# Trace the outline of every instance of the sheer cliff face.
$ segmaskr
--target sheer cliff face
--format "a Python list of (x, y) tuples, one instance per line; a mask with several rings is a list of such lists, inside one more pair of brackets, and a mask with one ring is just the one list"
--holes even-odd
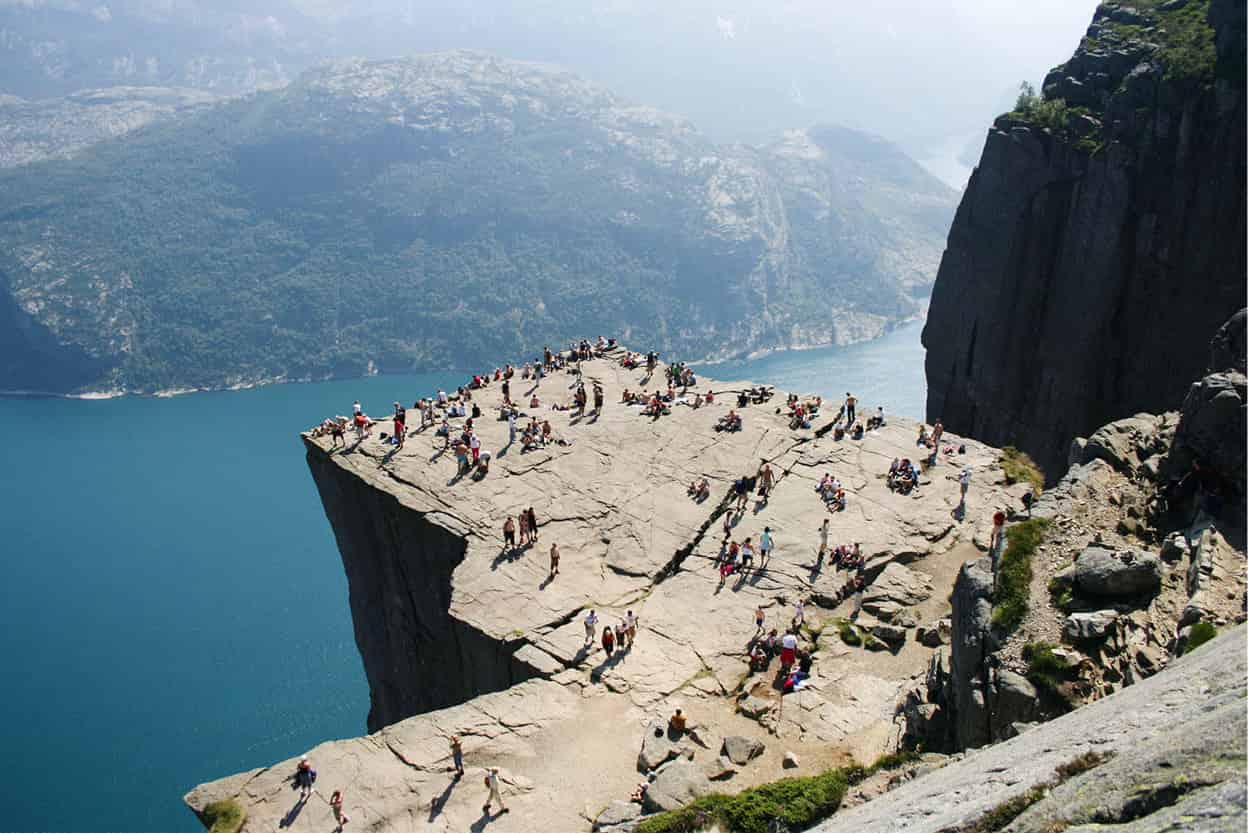
[(1122, 415), (1173, 408), (1205, 367), (1209, 338), (1244, 300), (1245, 180), (1244, 5), (1216, 0), (1212, 3), (1102, 5), (1073, 59), (1048, 75), (1040, 105), (996, 119), (956, 216), (936, 281), (923, 341), (927, 349), (928, 419), (994, 444), (1019, 446), (1053, 474), (1063, 471), (1070, 440)]
[(335, 465), (324, 451), (309, 442), (306, 458), (336, 537), (349, 585), (355, 636), (370, 686), (371, 702), (367, 725), (370, 733), (408, 716), (463, 702), (479, 694), (504, 689), (531, 676), (534, 670), (511, 656), (515, 648), (449, 616), (452, 573), (465, 556), (466, 540), (456, 533)]

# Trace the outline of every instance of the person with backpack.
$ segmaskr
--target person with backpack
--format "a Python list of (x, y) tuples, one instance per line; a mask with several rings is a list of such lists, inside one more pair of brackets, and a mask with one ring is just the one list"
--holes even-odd
[(311, 764), (307, 756), (301, 758), (297, 766), (294, 778), (295, 785), (300, 791), (300, 801), (306, 801), (314, 791), (314, 785), (317, 775)]

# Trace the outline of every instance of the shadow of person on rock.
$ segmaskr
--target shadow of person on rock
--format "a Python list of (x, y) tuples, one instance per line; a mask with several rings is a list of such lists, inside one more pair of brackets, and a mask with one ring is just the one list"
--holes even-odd
[(480, 817), (470, 825), (469, 830), (475, 834), (484, 831), (486, 826), (502, 815), (501, 811), (496, 814), (491, 814), (487, 811), (483, 811)]
[(451, 794), (462, 778), (458, 773), (451, 780), (440, 795), (431, 802), (430, 811), (428, 818), (428, 822), (434, 822), (441, 813)]
[(621, 662), (624, 657), (624, 652), (618, 648), (613, 654), (591, 669), (590, 674), (591, 681), (595, 682), (599, 682), (606, 671), (613, 668)]
[(295, 821), (307, 803), (307, 796), (301, 796), (295, 804), (279, 822), (279, 828), (289, 828)]

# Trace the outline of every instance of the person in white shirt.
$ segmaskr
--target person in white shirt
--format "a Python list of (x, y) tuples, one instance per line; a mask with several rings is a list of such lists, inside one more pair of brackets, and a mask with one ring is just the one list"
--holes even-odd
[(584, 625), (586, 637), (585, 644), (591, 644), (594, 642), (596, 633), (596, 626), (599, 620), (594, 610), (592, 608), (584, 619)]

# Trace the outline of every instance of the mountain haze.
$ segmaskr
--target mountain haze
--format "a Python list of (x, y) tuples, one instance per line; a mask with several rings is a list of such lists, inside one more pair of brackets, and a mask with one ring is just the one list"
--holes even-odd
[(933, 279), (954, 201), (954, 193), (882, 140), (836, 127), (796, 131), (767, 148), (716, 146), (683, 120), (631, 102), (559, 69), (456, 51), (406, 60), (341, 62), (311, 70), (291, 85), (155, 124), (67, 159), (30, 164), (0, 176), (0, 316), (7, 318), (0, 389), (67, 391), (103, 388), (138, 392), (441, 367), (475, 367), (574, 335), (603, 332), (689, 356), (723, 356), (779, 347), (847, 342), (875, 336), (920, 308), (915, 298)]

